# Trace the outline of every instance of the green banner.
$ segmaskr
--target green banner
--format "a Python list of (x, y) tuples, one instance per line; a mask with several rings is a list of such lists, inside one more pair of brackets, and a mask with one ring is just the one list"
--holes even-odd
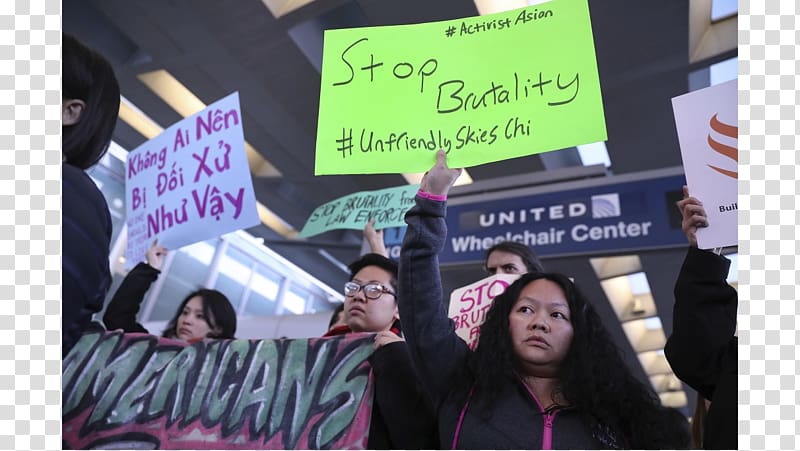
[(376, 230), (391, 227), (405, 225), (404, 218), (405, 213), (414, 203), (414, 197), (419, 188), (419, 184), (413, 184), (379, 190), (360, 192), (341, 197), (318, 207), (312, 213), (300, 233), (301, 237), (310, 237), (329, 230), (340, 229), (363, 229), (371, 218), (375, 219), (374, 226)]
[(431, 168), (438, 148), (447, 150), (449, 167), (467, 167), (604, 140), (607, 136), (587, 0), (552, 0), (546, 3), (498, 14), (425, 24), (325, 30), (315, 168), (315, 175), (338, 174), (421, 172)]

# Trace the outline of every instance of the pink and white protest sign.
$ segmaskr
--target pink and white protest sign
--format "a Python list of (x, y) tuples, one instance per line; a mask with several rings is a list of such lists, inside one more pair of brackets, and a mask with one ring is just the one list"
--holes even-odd
[(249, 166), (246, 155), (238, 93), (233, 93), (196, 114), (179, 121), (154, 138), (129, 153), (126, 166), (126, 205), (128, 236), (128, 246), (126, 250), (126, 267), (130, 268), (143, 259), (150, 244), (157, 238), (160, 245), (174, 249), (258, 224), (259, 219)]
[(473, 349), (477, 346), (480, 328), (495, 297), (504, 292), (508, 286), (521, 276), (517, 274), (497, 274), (452, 291), (449, 306), (448, 316), (455, 322), (455, 332)]

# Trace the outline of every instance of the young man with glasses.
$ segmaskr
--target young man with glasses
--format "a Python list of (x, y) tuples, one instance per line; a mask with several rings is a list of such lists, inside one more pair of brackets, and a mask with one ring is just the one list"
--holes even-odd
[(369, 253), (349, 265), (351, 276), (349, 281), (344, 284), (344, 317), (346, 325), (333, 328), (326, 333), (326, 337), (355, 332), (375, 333), (375, 351), (370, 360), (375, 380), (375, 394), (367, 448), (372, 449), (432, 449), (438, 444), (436, 419), (432, 404), (419, 381), (406, 344), (401, 335), (397, 297), (397, 263), (382, 255)]

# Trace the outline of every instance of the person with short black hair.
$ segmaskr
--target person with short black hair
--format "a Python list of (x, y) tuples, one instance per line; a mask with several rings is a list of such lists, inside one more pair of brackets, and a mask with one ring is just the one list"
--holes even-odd
[(120, 93), (119, 86), (112, 67), (104, 57), (67, 34), (62, 34), (62, 273), (62, 355), (66, 355), (85, 331), (103, 328), (92, 320), (92, 316), (102, 309), (104, 300), (111, 283), (109, 252), (112, 229), (110, 213), (104, 196), (84, 170), (98, 162), (108, 149), (119, 111)]
[(375, 351), (369, 359), (375, 379), (375, 395), (367, 447), (371, 449), (433, 449), (437, 443), (435, 414), (429, 398), (423, 389), (403, 338), (397, 305), (397, 263), (385, 256), (369, 252), (349, 265), (350, 277), (344, 286), (345, 300), (344, 305), (344, 318), (346, 325), (333, 328), (326, 333), (326, 337), (355, 332), (375, 332)]

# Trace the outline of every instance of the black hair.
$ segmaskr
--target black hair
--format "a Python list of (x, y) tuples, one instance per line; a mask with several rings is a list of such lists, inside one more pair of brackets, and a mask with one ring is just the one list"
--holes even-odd
[(339, 320), (339, 316), (344, 310), (344, 303), (339, 303), (335, 309), (334, 309), (330, 318), (329, 325), (329, 329)]
[(688, 444), (688, 428), (677, 428), (674, 413), (666, 410), (652, 389), (636, 379), (626, 365), (619, 350), (613, 342), (596, 311), (573, 282), (563, 275), (555, 273), (526, 273), (495, 298), (481, 327), (479, 341), (458, 386), (474, 385), (477, 399), (488, 411), (499, 390), (500, 381), (516, 380), (517, 363), (509, 328), (509, 315), (526, 285), (540, 279), (546, 279), (555, 283), (561, 288), (569, 305), (573, 336), (569, 349), (558, 371), (559, 385), (557, 389), (570, 405), (582, 414), (597, 438), (607, 444), (629, 448), (682, 448)]
[[(186, 305), (191, 299), (197, 296), (202, 299), (202, 309), (207, 323), (212, 331), (208, 334), (208, 338), (231, 339), (235, 338), (235, 334), (237, 325), (237, 320), (235, 310), (226, 296), (217, 290), (209, 289), (199, 289), (186, 296), (163, 332), (162, 336), (169, 338), (175, 338), (177, 335), (177, 325), (178, 319)], [(219, 329), (219, 333), (214, 333), (213, 329)]]
[(393, 289), (397, 292), (397, 286), (398, 266), (396, 262), (382, 255), (373, 253), (369, 253), (362, 256), (362, 257), (348, 265), (350, 272), (350, 279), (351, 281), (360, 270), (368, 266), (376, 266), (390, 273), (391, 275), (391, 284)]
[(62, 34), (62, 100), (80, 99), (86, 104), (76, 124), (62, 126), (62, 152), (65, 162), (82, 169), (86, 169), (97, 163), (108, 149), (119, 112), (120, 96), (120, 88), (111, 65), (102, 55), (87, 47), (68, 34)]
[(524, 244), (512, 241), (502, 241), (497, 243), (487, 250), (485, 255), (484, 262), (486, 262), (493, 251), (500, 251), (510, 253), (519, 256), (522, 260), (528, 272), (544, 272), (544, 268), (542, 264), (531, 247)]

